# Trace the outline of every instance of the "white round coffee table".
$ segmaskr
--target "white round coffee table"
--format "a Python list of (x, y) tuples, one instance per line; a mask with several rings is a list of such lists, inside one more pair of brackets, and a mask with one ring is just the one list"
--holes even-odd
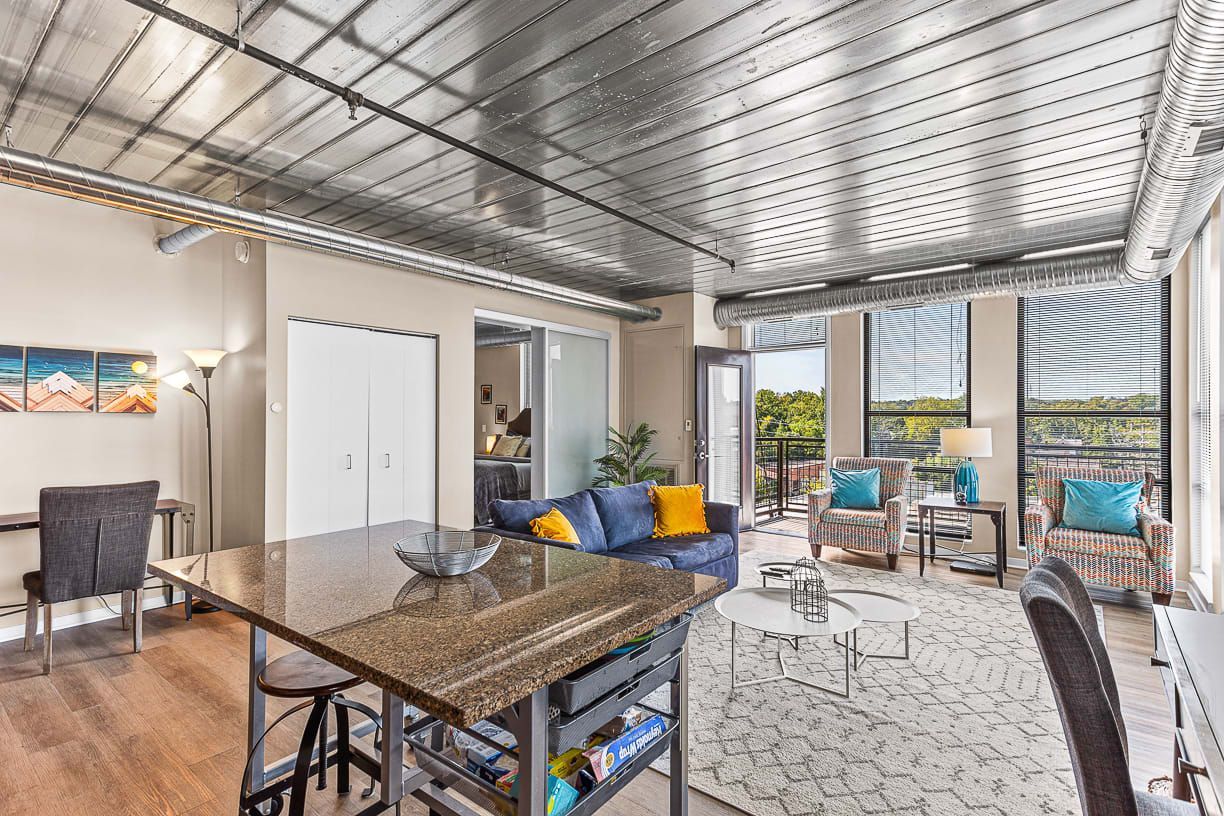
[[(851, 605), (830, 595), (827, 621), (819, 622), (809, 621), (790, 608), (790, 588), (753, 588), (738, 589), (721, 595), (715, 602), (715, 610), (731, 622), (731, 670), (732, 690), (743, 687), (781, 680), (789, 680), (816, 689), (848, 698), (850, 694), (851, 651), (857, 652), (856, 629), (863, 619), (860, 613)], [(847, 646), (843, 646), (845, 654), (845, 674), (844, 691), (823, 686), (790, 673), (782, 655), (783, 638), (834, 637), (847, 634)], [(759, 631), (779, 635), (777, 642), (777, 657), (781, 670), (779, 675), (740, 682), (736, 674), (736, 638), (737, 626), (743, 626)]]
[(915, 605), (903, 599), (883, 593), (867, 590), (845, 589), (829, 590), (830, 600), (836, 598), (851, 606), (859, 612), (864, 623), (881, 624), (904, 624), (904, 652), (900, 654), (869, 653), (859, 650), (856, 635), (853, 650), (856, 654), (854, 667), (857, 671), (868, 657), (873, 658), (908, 660), (910, 656), (910, 622), (917, 619), (922, 611)]

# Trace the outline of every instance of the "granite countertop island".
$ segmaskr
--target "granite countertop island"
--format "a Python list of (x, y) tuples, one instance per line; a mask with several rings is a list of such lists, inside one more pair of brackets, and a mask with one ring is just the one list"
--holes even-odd
[(476, 572), (458, 578), (434, 578), (416, 573), (399, 560), (391, 546), (405, 536), (440, 528), (417, 522), (395, 523), (151, 563), (151, 572), (283, 639), (316, 654), (449, 723), (468, 727), (721, 592), (724, 580), (523, 541), (505, 540), (491, 561)]

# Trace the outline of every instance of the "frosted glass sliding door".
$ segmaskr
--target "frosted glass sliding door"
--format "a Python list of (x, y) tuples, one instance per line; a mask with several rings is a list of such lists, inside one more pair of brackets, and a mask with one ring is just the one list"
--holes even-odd
[(536, 370), (544, 372), (545, 421), (544, 428), (544, 477), (546, 495), (550, 497), (564, 496), (590, 487), (596, 471), (594, 460), (606, 452), (609, 398), (608, 383), (608, 339), (545, 328), (536, 332), (545, 341), (538, 344)]

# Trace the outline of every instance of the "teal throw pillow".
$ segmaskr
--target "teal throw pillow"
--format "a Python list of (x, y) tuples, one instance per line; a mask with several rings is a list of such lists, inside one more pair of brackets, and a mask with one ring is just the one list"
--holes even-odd
[(1119, 483), (1076, 479), (1063, 479), (1065, 499), (1061, 526), (1081, 530), (1138, 536), (1137, 522), (1138, 506), (1142, 498), (1144, 483), (1140, 481)]
[(880, 509), (880, 468), (860, 470), (844, 470), (831, 468), (832, 498), (831, 507), (842, 509)]

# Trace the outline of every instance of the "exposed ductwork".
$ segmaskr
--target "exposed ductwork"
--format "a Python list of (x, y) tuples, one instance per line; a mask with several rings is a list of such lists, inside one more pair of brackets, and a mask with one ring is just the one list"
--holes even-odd
[(235, 234), (277, 242), (511, 292), (602, 313), (633, 321), (656, 320), (662, 313), (657, 309), (597, 295), (482, 266), (465, 260), (423, 250), (269, 210), (257, 210), (151, 184), (0, 146), (0, 182)]
[(1032, 295), (1061, 291), (1099, 288), (1125, 282), (1119, 267), (1119, 252), (1112, 250), (1041, 259), (983, 264), (969, 270), (880, 283), (853, 284), (806, 292), (763, 297), (720, 300), (715, 305), (715, 320), (721, 327), (744, 325), (791, 317), (886, 309), (923, 304), (958, 302), (973, 298), (1013, 294)]
[(1224, 0), (1181, 0), (1145, 161), (1122, 263), (1127, 278), (1136, 282), (1156, 280), (1171, 274), (1203, 221), (1224, 182), (1224, 38)]
[(938, 303), (1009, 294), (1029, 295), (1150, 282), (1171, 275), (1224, 186), (1224, 0), (1181, 0), (1154, 124), (1151, 130), (1127, 240), (1123, 252), (1093, 252), (1079, 255), (981, 264), (967, 271), (877, 283), (855, 283), (807, 292), (719, 300), (715, 307), (716, 323), (725, 327), (800, 316), (894, 308), (921, 303)]
[(479, 349), (504, 347), (529, 343), (532, 339), (532, 333), (529, 329), (525, 330), (485, 335), (477, 335), (475, 339), (475, 347)]
[(215, 234), (216, 230), (211, 227), (196, 224), (192, 224), (173, 233), (159, 238), (156, 245), (159, 252), (168, 255), (175, 255)]

